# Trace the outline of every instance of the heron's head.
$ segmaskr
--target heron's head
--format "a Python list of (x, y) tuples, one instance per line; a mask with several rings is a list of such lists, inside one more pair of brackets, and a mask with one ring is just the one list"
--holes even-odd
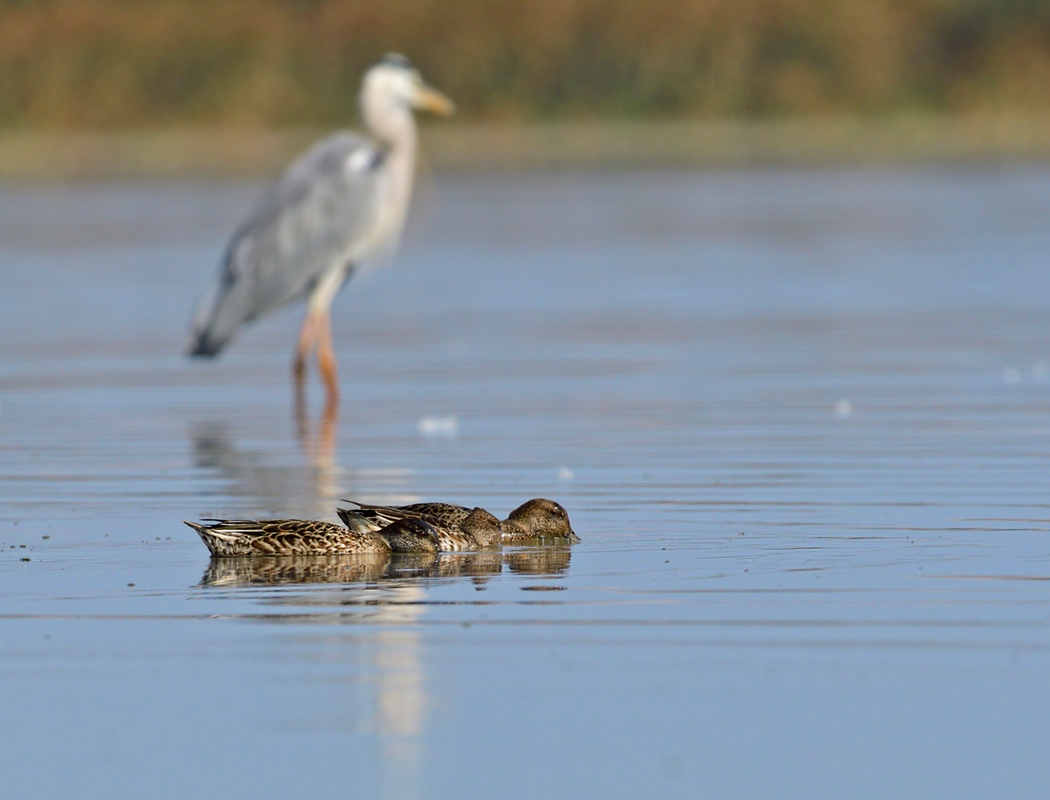
[(454, 113), (455, 105), (447, 96), (425, 83), (419, 72), (406, 57), (398, 54), (388, 54), (364, 75), (360, 99), (363, 115), (367, 124), (379, 133), (397, 117), (403, 117), (413, 109), (429, 111), (446, 117)]

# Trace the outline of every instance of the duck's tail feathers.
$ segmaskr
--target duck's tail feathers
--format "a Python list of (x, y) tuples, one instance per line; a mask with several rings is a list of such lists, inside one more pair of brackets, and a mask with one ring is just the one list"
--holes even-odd
[(358, 533), (371, 533), (379, 531), (389, 523), (383, 522), (367, 511), (360, 511), (356, 509), (351, 509), (337, 508), (337, 513), (341, 521), (350, 529)]
[(365, 504), (358, 501), (344, 499), (343, 502), (348, 502), (357, 505), (359, 509), (338, 509), (339, 516), (349, 525), (348, 518), (352, 518), (356, 521), (368, 521), (374, 526), (368, 529), (374, 531), (398, 521), (406, 519), (420, 519), (432, 523), (427, 515), (417, 512), (395, 507)]
[[(209, 525), (185, 521), (183, 522), (198, 533), (204, 543), (213, 555), (228, 555), (233, 554), (245, 533), (251, 533), (251, 523), (246, 523), (246, 528), (240, 529), (235, 525), (231, 526), (230, 522), (219, 522)], [(258, 525), (254, 523), (254, 529), (258, 532)]]

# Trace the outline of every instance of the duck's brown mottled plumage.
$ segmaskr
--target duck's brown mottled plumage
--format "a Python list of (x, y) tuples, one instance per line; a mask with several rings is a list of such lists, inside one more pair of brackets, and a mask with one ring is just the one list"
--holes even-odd
[(352, 529), (364, 531), (382, 530), (384, 525), (400, 519), (421, 518), (438, 528), (442, 550), (470, 549), (470, 547), (456, 546), (458, 534), (467, 533), (466, 541), (473, 537), (482, 547), (492, 544), (554, 539), (575, 543), (581, 541), (572, 529), (567, 513), (561, 505), (551, 500), (536, 498), (526, 502), (511, 512), (506, 520), (500, 521), (483, 509), (479, 508), (472, 509), (448, 503), (420, 503), (397, 507), (379, 506), (356, 503), (360, 509), (338, 509), (339, 516)]
[(437, 531), (421, 519), (406, 519), (386, 527), (380, 532), (364, 532), (351, 530), (328, 522), (290, 519), (286, 520), (247, 520), (215, 521), (210, 524), (185, 523), (197, 531), (214, 556), (334, 555), (341, 554), (408, 552), (436, 552), (438, 547)]
[(500, 520), (483, 509), (477, 508), (470, 510), (449, 504), (437, 503), (428, 503), (402, 507), (391, 507), (359, 504), (359, 509), (336, 509), (339, 516), (350, 529), (361, 532), (382, 532), (396, 522), (411, 519), (424, 520), (436, 529), (439, 541), (439, 549), (443, 551), (473, 550), (500, 544), (501, 538)]

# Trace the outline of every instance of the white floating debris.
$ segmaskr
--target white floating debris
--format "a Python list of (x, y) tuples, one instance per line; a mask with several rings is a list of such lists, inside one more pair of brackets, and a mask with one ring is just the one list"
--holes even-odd
[(1016, 384), (1020, 382), (1022, 377), (1021, 372), (1017, 367), (1009, 366), (1003, 370), (1002, 377), (1003, 381), (1008, 384)]
[(853, 411), (852, 405), (848, 399), (842, 398), (837, 401), (835, 405), (834, 412), (836, 416), (841, 419), (849, 418), (852, 415)]
[(574, 471), (564, 465), (558, 469), (558, 479), (562, 481), (570, 481), (574, 479), (575, 475)]
[(1044, 360), (1038, 360), (1032, 364), (1031, 371), (1032, 378), (1038, 382), (1045, 382), (1050, 379), (1050, 366)]
[(457, 417), (453, 415), (443, 416), (444, 417), (432, 416), (423, 417), (418, 423), (418, 430), (424, 436), (430, 438), (453, 438), (458, 434), (459, 426)]

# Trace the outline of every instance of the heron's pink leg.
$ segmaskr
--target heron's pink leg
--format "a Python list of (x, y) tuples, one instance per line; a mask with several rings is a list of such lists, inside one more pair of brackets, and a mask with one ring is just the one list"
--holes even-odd
[(319, 331), (318, 325), (319, 319), (314, 313), (307, 313), (300, 332), (295, 360), (293, 366), (293, 372), (297, 385), (301, 386), (305, 375), (307, 359), (317, 340)]
[(338, 405), (339, 391), (337, 377), (337, 366), (331, 340), (330, 314), (326, 311), (318, 318), (318, 339), (317, 350), (318, 366), (326, 386), (326, 407), (333, 409)]

